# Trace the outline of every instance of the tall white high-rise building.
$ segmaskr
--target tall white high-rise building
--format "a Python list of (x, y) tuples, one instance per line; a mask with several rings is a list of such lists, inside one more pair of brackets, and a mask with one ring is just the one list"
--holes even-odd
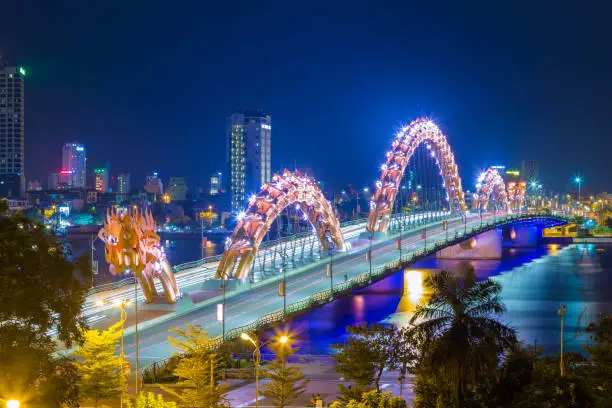
[(76, 142), (72, 142), (68, 143), (65, 143), (62, 148), (62, 171), (68, 171), (70, 175), (67, 183), (69, 187), (82, 188), (86, 187), (86, 177), (87, 173), (86, 166), (86, 149), (84, 144)]
[(248, 195), (258, 192), (262, 185), (271, 180), (271, 116), (261, 111), (240, 111), (232, 114), (228, 117), (226, 145), (226, 158), (229, 174), (229, 185), (231, 196), (231, 204), (232, 212), (237, 213), (245, 208)]
[(23, 197), (25, 193), (24, 150), (24, 79), (26, 75), (25, 69), (18, 67), (9, 67), (4, 64), (2, 56), (0, 54), (0, 197)]

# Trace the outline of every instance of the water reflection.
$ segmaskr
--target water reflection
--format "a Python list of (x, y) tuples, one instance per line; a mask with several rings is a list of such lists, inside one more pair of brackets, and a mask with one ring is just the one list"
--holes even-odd
[(425, 288), (424, 283), (425, 279), (429, 276), (430, 272), (426, 270), (405, 270), (403, 273), (403, 288), (402, 295), (399, 301), (395, 314), (390, 317), (389, 322), (402, 327), (408, 326), (412, 314), (420, 302), (426, 302), (428, 297)]

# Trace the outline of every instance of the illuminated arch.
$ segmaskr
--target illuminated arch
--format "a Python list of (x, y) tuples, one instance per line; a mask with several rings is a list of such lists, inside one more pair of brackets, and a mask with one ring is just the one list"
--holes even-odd
[(521, 181), (522, 182), (509, 182), (508, 185), (507, 192), (509, 204), (509, 208), (513, 210), (521, 210), (523, 206), (525, 198), (526, 188), (526, 183)]
[(509, 209), (508, 197), (504, 180), (497, 170), (492, 168), (489, 168), (479, 176), (478, 180), (476, 193), (474, 194), (473, 201), (473, 207), (476, 209), (481, 209), (486, 210), (490, 201), (491, 195), (495, 197), (497, 203), (501, 205), (505, 209)]
[(443, 177), (448, 199), (452, 211), (464, 213), (466, 209), (461, 183), (454, 157), (446, 138), (439, 128), (431, 121), (425, 118), (420, 118), (413, 121), (397, 133), (396, 138), (392, 143), (392, 148), (387, 154), (386, 163), (382, 165), (382, 173), (376, 185), (376, 191), (370, 202), (370, 212), (367, 227), (367, 231), (386, 231), (393, 205), (400, 183), (410, 159), (420, 144), (425, 143), (439, 167), (441, 176)]
[(304, 220), (309, 221), (318, 237), (324, 250), (328, 249), (332, 241), (337, 249), (344, 250), (344, 239), (339, 223), (331, 205), (313, 180), (297, 172), (292, 173), (286, 169), (282, 176), (277, 174), (273, 175), (272, 182), (264, 185), (259, 193), (251, 197), (246, 211), (238, 215), (239, 221), (229, 239), (217, 271), (217, 278), (227, 279), (233, 276), (237, 278), (246, 278), (262, 241), (273, 222), (281, 213), (284, 209), (291, 205), (295, 205), (302, 212)]

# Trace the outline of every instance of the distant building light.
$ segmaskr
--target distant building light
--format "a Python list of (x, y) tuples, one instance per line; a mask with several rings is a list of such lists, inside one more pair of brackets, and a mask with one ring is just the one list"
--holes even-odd
[(261, 124), (262, 129), (272, 130), (271, 129), (271, 125), (265, 124)]
[(76, 151), (84, 151), (84, 147), (80, 146), (77, 146), (76, 149)]
[(497, 165), (495, 166), (491, 166), (492, 169), (500, 170), (504, 170), (505, 168), (506, 167), (501, 165)]
[(520, 171), (518, 170), (507, 170), (506, 173), (507, 175), (518, 176), (516, 177), (520, 176)]
[(27, 73), (26, 71), (23, 67), (19, 67), (19, 73), (23, 76), (25, 77)]

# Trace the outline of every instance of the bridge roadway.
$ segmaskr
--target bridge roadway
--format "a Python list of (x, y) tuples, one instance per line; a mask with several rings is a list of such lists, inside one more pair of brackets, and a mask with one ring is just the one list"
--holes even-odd
[[(139, 325), (139, 367), (167, 358), (173, 353), (167, 341), (171, 327), (182, 327), (188, 324), (198, 324), (213, 337), (221, 335), (223, 325), (216, 319), (216, 303), (222, 301), (220, 295), (208, 303), (190, 311), (172, 313)], [(262, 316), (283, 309), (283, 297), (278, 294), (278, 281), (271, 281), (247, 291), (227, 294), (225, 327), (226, 331), (249, 324)], [(313, 294), (330, 288), (330, 278), (326, 276), (327, 257), (308, 266), (287, 274), (287, 305), (308, 297)], [(365, 259), (365, 254), (369, 246), (369, 240), (361, 238), (357, 235), (351, 241), (352, 247), (348, 252), (334, 254), (333, 265), (334, 284), (338, 284), (345, 280), (367, 271), (369, 266)], [(396, 244), (397, 234), (383, 237), (372, 242), (372, 269), (398, 259), (399, 255)], [(405, 254), (424, 247), (424, 240), (420, 237), (421, 228), (403, 233), (402, 246)], [(125, 339), (125, 355), (131, 362), (135, 359), (134, 327), (127, 327)], [(428, 245), (446, 236), (440, 221), (429, 226), (427, 232)], [(465, 227), (460, 218), (449, 220), (448, 236), (453, 237), (456, 231), (462, 232)], [(477, 215), (469, 215), (467, 225), (468, 229), (479, 225), (481, 221)], [(133, 316), (128, 318), (128, 326), (133, 325)], [(484, 221), (492, 220), (493, 216), (483, 216)], [(188, 302), (189, 298), (181, 301)]]
[[(113, 303), (127, 298), (133, 299), (134, 293), (132, 284), (128, 284), (115, 289), (94, 293), (88, 296), (83, 308), (83, 313), (90, 325), (96, 325), (101, 324), (104, 328), (104, 321), (117, 314)], [(178, 286), (183, 293), (187, 293), (200, 289), (203, 282), (214, 278), (219, 262), (212, 261), (199, 266), (182, 270), (175, 274)], [(365, 229), (365, 219), (354, 224), (345, 226), (342, 228), (345, 239), (349, 242), (359, 236)], [(308, 245), (312, 245), (313, 240), (309, 237), (296, 239), (291, 243), (305, 252), (310, 252), (310, 246), (301, 247), (304, 242)], [(273, 258), (269, 255), (266, 260), (264, 257), (257, 257), (255, 261), (255, 269), (259, 270), (263, 258), (267, 270), (272, 269)], [(265, 248), (268, 253), (275, 252), (279, 253), (283, 251), (282, 243)], [(155, 281), (159, 293), (163, 293), (160, 281)], [(138, 295), (139, 302), (143, 302), (144, 298), (139, 289)], [(417, 214), (411, 218), (424, 218), (424, 214)], [(102, 304), (97, 304), (102, 298), (106, 302)], [(433, 216), (436, 213), (424, 213)], [(256, 278), (260, 278), (256, 272)]]

